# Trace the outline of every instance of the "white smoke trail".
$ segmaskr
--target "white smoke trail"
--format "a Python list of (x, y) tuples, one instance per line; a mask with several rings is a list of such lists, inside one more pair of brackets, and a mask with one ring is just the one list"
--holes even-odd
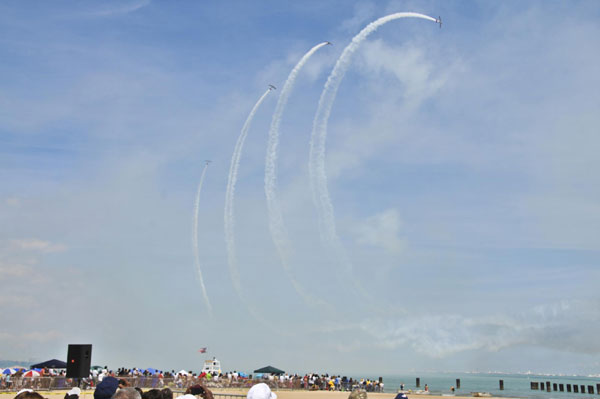
[(282, 115), (294, 86), (298, 74), (309, 59), (316, 51), (330, 43), (324, 42), (313, 47), (303, 56), (290, 73), (283, 87), (278, 100), (269, 131), (265, 164), (265, 192), (268, 210), (269, 225), (271, 236), (276, 247), (283, 267), (294, 288), (306, 303), (318, 305), (323, 303), (306, 292), (293, 276), (289, 260), (292, 248), (283, 219), (281, 208), (277, 198), (276, 187), (276, 181), (277, 177), (276, 166), (278, 152), (279, 132)]
[(245, 140), (252, 121), (257, 110), (271, 90), (270, 87), (259, 99), (253, 107), (244, 124), (235, 146), (231, 162), (225, 199), (224, 222), (225, 237), (228, 260), (228, 265), (234, 288), (240, 299), (244, 302), (248, 304), (244, 299), (241, 282), (238, 269), (235, 248), (234, 221), (234, 200), (235, 188), (241, 156)]
[[(422, 14), (410, 12), (403, 12), (387, 15), (369, 24), (358, 33), (343, 51), (330, 74), (322, 92), (314, 120), (310, 143), (309, 166), (310, 183), (314, 204), (317, 210), (321, 238), (326, 244), (330, 245), (341, 262), (346, 268), (346, 273), (351, 277), (352, 266), (347, 256), (342, 243), (336, 232), (334, 212), (327, 186), (327, 178), (325, 168), (325, 147), (328, 121), (337, 92), (350, 62), (352, 56), (366, 38), (384, 24), (397, 19), (410, 17), (426, 19), (435, 22), (439, 22), (434, 18)], [(366, 297), (366, 292), (359, 286), (357, 281), (353, 279), (357, 289)]]
[(199, 209), (200, 197), (206, 172), (208, 167), (208, 161), (202, 171), (196, 195), (194, 206), (193, 224), (192, 233), (192, 243), (195, 261), (195, 264), (205, 303), (209, 312), (209, 314), (212, 318), (212, 307), (209, 300), (203, 278), (200, 259), (198, 243), (198, 223)]

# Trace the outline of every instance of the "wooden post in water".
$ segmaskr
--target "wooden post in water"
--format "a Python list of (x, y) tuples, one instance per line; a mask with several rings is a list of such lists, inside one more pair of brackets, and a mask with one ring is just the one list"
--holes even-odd
[(585, 386), (586, 385), (582, 385), (580, 386), (581, 392), (582, 393), (586, 393)]
[[(460, 379), (456, 379), (456, 389), (460, 389), (461, 387), (461, 381)], [(600, 390), (600, 389), (599, 387), (599, 392)], [(598, 385), (600, 386), (600, 384)]]
[(560, 383), (559, 386), (559, 388), (560, 392), (564, 392), (564, 384)]
[(419, 388), (420, 386), (420, 378), (417, 377), (416, 380), (416, 387)]
[(558, 385), (557, 383), (553, 383), (553, 391), (557, 391), (558, 389)]
[(504, 390), (504, 382), (503, 380), (499, 380), (499, 390)]
[(567, 384), (566, 386), (567, 392), (572, 392), (572, 388), (571, 384)]
[(573, 392), (575, 393), (579, 393), (579, 386), (577, 384), (573, 384)]
[(588, 393), (590, 394), (594, 394), (594, 386), (592, 385), (588, 385)]
[(537, 382), (532, 382), (534, 381), (530, 382), (531, 390), (538, 390), (539, 388), (539, 383)]
[(600, 383), (596, 384), (596, 391), (599, 395), (600, 393)]
[(551, 392), (551, 383), (550, 381), (546, 381), (546, 390), (547, 392)]

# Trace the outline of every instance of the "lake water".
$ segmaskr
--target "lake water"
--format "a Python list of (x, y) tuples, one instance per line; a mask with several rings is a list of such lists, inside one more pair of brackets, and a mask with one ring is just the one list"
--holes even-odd
[[(488, 392), (495, 396), (538, 399), (570, 399), (599, 398), (600, 396), (597, 392), (597, 384), (600, 384), (600, 378), (594, 378), (570, 376), (545, 376), (510, 374), (439, 373), (418, 373), (420, 374), (382, 375), (385, 386), (385, 392), (396, 392), (399, 388), (401, 383), (405, 384), (405, 390), (423, 389), (426, 383), (432, 394), (450, 394), (450, 386), (456, 387), (456, 378), (461, 379), (461, 388), (456, 390), (455, 394), (459, 396), (469, 396), (471, 392)], [(585, 386), (586, 393), (589, 385), (593, 386), (594, 394), (566, 392), (567, 384)], [(531, 390), (531, 382), (544, 383), (544, 390)], [(553, 391), (553, 383), (564, 384), (565, 392)], [(552, 392), (546, 392), (545, 386), (545, 381), (550, 381)], [(504, 390), (499, 390), (499, 380), (504, 380)], [(420, 377), (420, 388), (416, 387), (416, 377)], [(369, 376), (376, 380), (379, 376)]]

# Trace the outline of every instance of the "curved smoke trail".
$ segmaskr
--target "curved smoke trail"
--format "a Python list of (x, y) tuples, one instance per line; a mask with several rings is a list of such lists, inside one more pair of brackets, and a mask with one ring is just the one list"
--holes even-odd
[[(410, 12), (402, 12), (388, 15), (371, 22), (357, 34), (343, 51), (330, 74), (322, 92), (314, 120), (310, 143), (309, 166), (310, 183), (314, 204), (317, 210), (321, 239), (335, 250), (336, 255), (346, 267), (346, 272), (351, 276), (352, 266), (347, 256), (342, 243), (336, 232), (334, 212), (327, 186), (327, 178), (325, 168), (325, 147), (328, 121), (337, 92), (349, 65), (352, 56), (366, 38), (384, 24), (397, 19), (410, 17), (426, 19), (434, 22), (438, 22), (435, 18), (422, 14)], [(359, 286), (357, 281), (353, 279), (357, 289), (366, 297), (366, 292)]]
[(323, 42), (313, 47), (303, 56), (290, 73), (283, 87), (276, 106), (269, 131), (265, 164), (265, 192), (267, 203), (270, 233), (279, 255), (284, 269), (294, 288), (306, 303), (313, 304), (323, 304), (322, 302), (314, 298), (303, 289), (293, 276), (289, 260), (292, 250), (292, 246), (287, 233), (283, 219), (281, 208), (276, 193), (276, 184), (277, 176), (276, 167), (279, 138), (279, 130), (283, 112), (295, 83), (298, 74), (309, 59), (316, 51), (331, 43), (327, 42)]
[(208, 167), (208, 161), (202, 171), (196, 195), (194, 206), (194, 210), (192, 234), (192, 243), (195, 261), (195, 264), (205, 303), (209, 312), (209, 314), (212, 318), (212, 307), (209, 300), (203, 278), (199, 253), (198, 240), (198, 225), (199, 207), (200, 197), (206, 172)]
[(235, 291), (243, 302), (248, 303), (244, 298), (237, 263), (235, 248), (234, 225), (234, 196), (241, 156), (245, 140), (252, 121), (257, 110), (271, 90), (270, 87), (259, 99), (253, 107), (244, 124), (235, 146), (231, 161), (225, 199), (224, 222), (224, 228), (229, 269)]

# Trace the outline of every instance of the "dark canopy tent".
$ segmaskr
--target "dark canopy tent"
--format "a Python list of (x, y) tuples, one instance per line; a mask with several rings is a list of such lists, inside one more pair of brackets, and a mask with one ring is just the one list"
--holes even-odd
[(67, 363), (56, 359), (52, 359), (50, 360), (36, 364), (30, 366), (31, 369), (36, 368), (53, 368), (51, 369), (60, 368), (65, 368), (67, 367)]
[(259, 369), (255, 370), (254, 369), (254, 373), (264, 373), (277, 374), (281, 374), (285, 373), (284, 371), (276, 368), (272, 366), (267, 366)]

